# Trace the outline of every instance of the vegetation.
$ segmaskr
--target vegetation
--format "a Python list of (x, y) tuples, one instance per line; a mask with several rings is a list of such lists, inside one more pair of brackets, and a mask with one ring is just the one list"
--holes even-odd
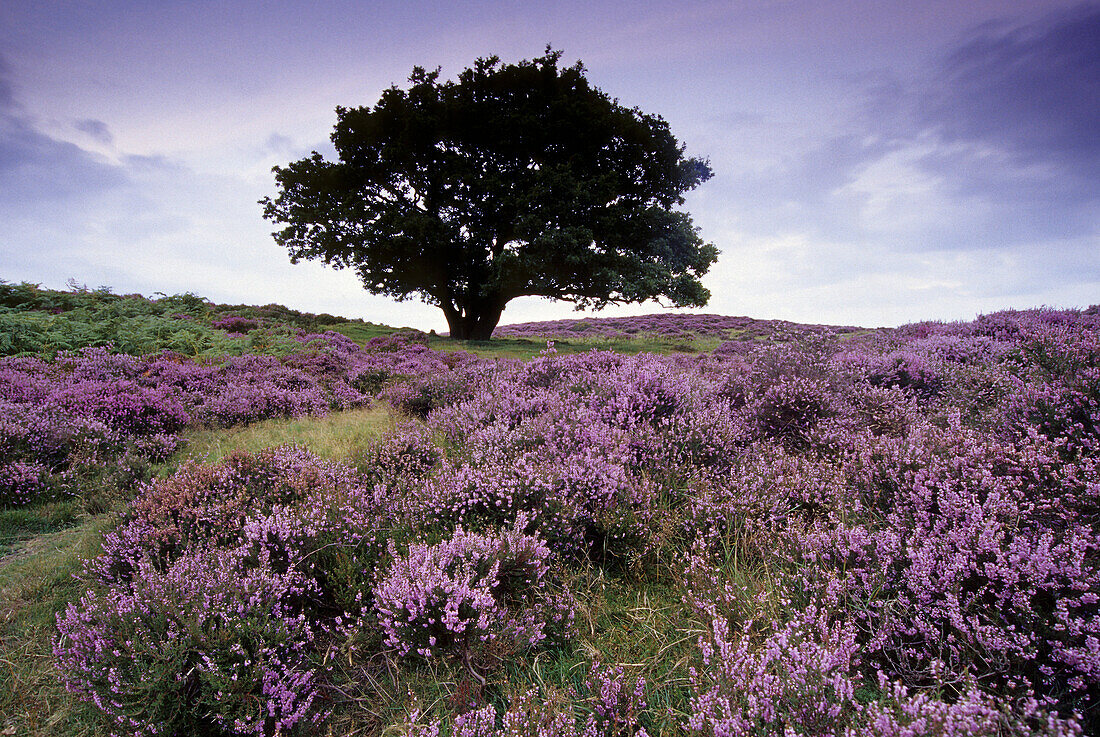
[(417, 297), (442, 309), (453, 338), (487, 341), (508, 301), (530, 294), (575, 302), (581, 308), (665, 298), (676, 306), (705, 305), (709, 294), (698, 280), (717, 258), (717, 249), (701, 240), (687, 215), (676, 211), (685, 193), (712, 176), (706, 161), (688, 158), (662, 118), (624, 107), (588, 83), (582, 63), (559, 68), (561, 53), (548, 48), (543, 58), (504, 65), (495, 57), (480, 59), (453, 82), (439, 82), (440, 70), (413, 69), (408, 90), (391, 87), (373, 107), (340, 108), (332, 140), (340, 160), (328, 162), (319, 153), (275, 170), (279, 195), (262, 200), (265, 217), (284, 228), (273, 233), (293, 259), (318, 259), (338, 268), (353, 268), (368, 292), (403, 299)]
[[(171, 734), (664, 735), (1071, 735), (1096, 732), (1100, 577), (1096, 487), (1100, 418), (1100, 323), (1090, 310), (1000, 313), (957, 324), (924, 323), (890, 331), (837, 333), (814, 326), (772, 326), (708, 319), (683, 332), (683, 321), (648, 318), (618, 327), (649, 330), (615, 336), (597, 324), (571, 332), (574, 348), (592, 340), (661, 346), (669, 354), (542, 351), (527, 361), (436, 350), (433, 336), (404, 332), (352, 342), (339, 334), (296, 334), (295, 350), (202, 359), (127, 356), (102, 350), (0, 359), (6, 413), (0, 423), (0, 479), (7, 494), (0, 515), (0, 733), (39, 735)], [(528, 328), (504, 350), (546, 345)], [(711, 351), (670, 349), (707, 340)], [(286, 389), (297, 401), (269, 402)]]
[(72, 281), (68, 291), (50, 290), (31, 283), (14, 284), (0, 280), (0, 356), (36, 354), (49, 357), (60, 351), (73, 351), (88, 347), (105, 347), (116, 353), (139, 355), (169, 351), (192, 357), (217, 357), (247, 353), (287, 353), (298, 347), (293, 338), (302, 334), (337, 329), (360, 341), (396, 332), (394, 327), (324, 314), (305, 313), (278, 305), (255, 306), (214, 304), (192, 293), (148, 298), (138, 295), (114, 295), (107, 286), (91, 290)]

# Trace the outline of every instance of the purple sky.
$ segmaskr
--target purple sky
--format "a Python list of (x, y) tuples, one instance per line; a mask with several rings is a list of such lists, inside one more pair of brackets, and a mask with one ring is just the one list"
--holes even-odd
[[(688, 196), (687, 211), (722, 255), (704, 281), (714, 294), (705, 312), (841, 324), (890, 325), (926, 319), (970, 319), (980, 312), (1037, 306), (1085, 307), (1100, 297), (1100, 4), (1033, 0), (744, 0), (736, 2), (333, 2), (44, 0), (0, 3), (0, 278), (60, 288), (69, 280), (143, 294), (192, 291), (220, 302), (271, 303), (427, 329), (446, 326), (439, 310), (416, 302), (396, 303), (364, 293), (352, 274), (313, 264), (291, 265), (255, 202), (275, 189), (270, 169), (317, 150), (328, 153), (335, 106), (372, 105), (387, 86), (404, 84), (413, 66), (440, 67), (449, 79), (480, 56), (496, 54), (508, 62), (538, 56), (548, 43), (586, 64), (591, 82), (625, 104), (664, 116), (691, 155), (709, 157), (716, 177)], [(504, 323), (575, 316), (570, 305), (531, 298), (510, 303)], [(647, 305), (607, 309), (605, 315), (640, 314), (661, 309)]]

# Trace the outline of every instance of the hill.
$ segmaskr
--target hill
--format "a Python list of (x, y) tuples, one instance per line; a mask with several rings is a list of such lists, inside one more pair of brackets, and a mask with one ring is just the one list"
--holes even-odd
[(0, 357), (0, 732), (35, 735), (177, 734), (656, 735), (1073, 735), (1100, 730), (1100, 609), (1100, 310), (1026, 310), (874, 331), (759, 325), (742, 318), (691, 316), (662, 337), (662, 319), (634, 318), (597, 335), (555, 341), (557, 323), (462, 351), (446, 339), (408, 331), (354, 340), (325, 326), (368, 331), (382, 326), (216, 308), (194, 297), (191, 312), (160, 300), (119, 299), (76, 291), (72, 308), (9, 309), (8, 318), (115, 310), (122, 331), (126, 314), (202, 327), (203, 350), (123, 353), (105, 330), (102, 344)]

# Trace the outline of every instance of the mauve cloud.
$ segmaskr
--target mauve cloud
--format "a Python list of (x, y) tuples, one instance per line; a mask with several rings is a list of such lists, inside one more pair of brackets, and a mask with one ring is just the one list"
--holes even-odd
[(14, 98), (11, 86), (8, 79), (10, 72), (4, 56), (0, 53), (0, 114), (6, 113), (8, 109), (14, 106)]
[(73, 199), (83, 199), (126, 183), (126, 176), (122, 170), (71, 143), (56, 139), (37, 130), (32, 121), (20, 113), (13, 103), (0, 104), (0, 212), (12, 217), (28, 215), (25, 208), (43, 206), (55, 207), (62, 202)]
[(1094, 183), (1100, 169), (1100, 4), (1087, 3), (1027, 25), (1008, 27), (1000, 24), (981, 27), (964, 40), (940, 65), (936, 81), (921, 110), (925, 123), (937, 126), (947, 140), (982, 142), (1018, 157), (1023, 164), (1053, 164)]
[(88, 135), (94, 140), (105, 145), (111, 145), (113, 142), (113, 137), (106, 123), (102, 121), (94, 119), (86, 119), (77, 121), (74, 125), (76, 129)]

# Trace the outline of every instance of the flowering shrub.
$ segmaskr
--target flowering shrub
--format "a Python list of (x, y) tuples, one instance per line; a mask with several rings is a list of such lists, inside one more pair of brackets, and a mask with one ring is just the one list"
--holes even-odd
[(731, 334), (748, 337), (770, 335), (777, 331), (797, 329), (807, 332), (854, 332), (858, 328), (848, 327), (827, 328), (820, 325), (799, 325), (777, 320), (757, 320), (752, 318), (718, 315), (665, 313), (650, 315), (615, 318), (596, 318), (590, 317), (498, 326), (494, 332), (495, 337), (535, 337), (548, 338), (559, 337), (565, 339), (572, 337), (626, 337), (638, 335), (679, 336), (711, 336), (726, 337)]
[[(585, 680), (586, 701), (591, 703), (589, 713), (578, 719), (561, 699), (548, 699), (533, 688), (514, 697), (500, 718), (492, 705), (456, 715), (449, 726), (444, 719), (418, 725), (419, 711), (412, 713), (410, 734), (420, 737), (442, 737), (447, 734), (475, 737), (646, 737), (647, 733), (637, 719), (646, 706), (643, 696), (646, 683), (644, 678), (636, 678), (631, 686), (620, 667), (604, 668), (594, 662)], [(582, 696), (573, 692), (572, 697)]]
[(167, 735), (205, 732), (215, 727), (224, 733), (265, 735), (285, 731), (302, 720), (317, 721), (325, 714), (313, 704), (318, 695), (308, 651), (314, 637), (303, 616), (288, 610), (283, 603), (294, 591), (293, 577), (281, 576), (267, 567), (255, 566), (239, 551), (198, 551), (180, 556), (164, 572), (142, 562), (130, 585), (87, 594), (58, 618), (60, 637), (55, 652), (69, 688), (95, 704), (122, 734)]
[[(679, 713), (688, 734), (978, 735), (1073, 734), (1100, 732), (1100, 435), (1100, 318), (1093, 312), (1044, 310), (984, 316), (973, 323), (929, 323), (845, 336), (821, 329), (772, 329), (773, 341), (739, 340), (760, 325), (729, 319), (737, 347), (685, 358), (545, 352), (531, 361), (480, 361), (432, 351), (416, 335), (378, 339), (365, 349), (332, 334), (297, 336), (291, 353), (197, 362), (166, 354), (138, 359), (91, 351), (54, 360), (5, 359), (0, 378), (9, 413), (0, 414), (0, 492), (15, 500), (51, 493), (111, 458), (164, 458), (183, 410), (192, 422), (224, 423), (351, 406), (380, 396), (408, 415), (387, 439), (359, 454), (356, 471), (286, 449), (209, 466), (189, 465), (140, 494), (85, 575), (91, 591), (64, 615), (58, 650), (71, 686), (110, 715), (126, 711), (113, 688), (136, 699), (136, 672), (123, 667), (127, 641), (154, 643), (175, 620), (196, 629), (196, 660), (136, 658), (150, 669), (202, 678), (180, 697), (194, 725), (238, 732), (258, 731), (257, 698), (267, 710), (263, 730), (307, 722), (324, 712), (331, 673), (322, 664), (334, 643), (354, 641), (368, 662), (393, 656), (397, 672), (479, 666), (489, 655), (522, 654), (567, 624), (577, 603), (550, 581), (553, 567), (584, 580), (612, 577), (686, 595), (703, 630), (691, 676), (684, 658), (679, 683), (652, 694), (611, 667), (566, 686), (545, 685), (507, 699), (513, 684), (492, 683), (493, 706), (477, 700), (409, 728), (413, 734), (637, 734)], [(198, 600), (179, 578), (201, 563), (209, 568), (210, 611), (181, 613), (166, 599)], [(264, 680), (300, 684), (296, 696), (268, 705)], [(219, 571), (234, 572), (250, 595), (247, 605), (220, 588)], [(94, 414), (79, 414), (82, 382), (104, 388)], [(243, 612), (241, 632), (209, 624), (228, 609)], [(661, 323), (654, 317), (614, 328), (647, 332)], [(140, 604), (152, 618), (123, 620), (122, 609)], [(134, 406), (108, 398), (136, 386)], [(679, 329), (727, 331), (718, 320)], [(568, 325), (580, 336), (603, 324)], [(238, 663), (234, 642), (255, 656)], [(126, 712), (143, 726), (152, 712)]]
[(1095, 531), (1068, 522), (1077, 514), (1064, 506), (1064, 495), (1087, 493), (1089, 482), (1061, 462), (1054, 447), (1041, 441), (1019, 447), (997, 443), (955, 424), (944, 431), (926, 427), (906, 440), (880, 440), (864, 448), (849, 468), (865, 509), (875, 515), (861, 524), (844, 523), (834, 517), (819, 520), (808, 530), (792, 530), (791, 553), (803, 572), (800, 590), (821, 592), (832, 605), (852, 605), (864, 630), (875, 634), (868, 642), (869, 652), (891, 671), (916, 685), (929, 679), (934, 668), (979, 674), (984, 682), (1021, 697), (1038, 696), (1067, 708), (1087, 705), (1098, 662), (1090, 644), (1100, 635), (1100, 622), (1095, 607), (1100, 579), (1090, 560), (1100, 548)]
[(868, 380), (872, 385), (879, 386), (894, 387), (911, 390), (919, 397), (928, 398), (938, 394), (942, 384), (942, 378), (926, 356), (909, 351), (893, 351), (872, 361), (868, 367)]
[(709, 638), (700, 641), (704, 671), (691, 673), (695, 695), (691, 701), (692, 713), (686, 725), (695, 734), (742, 736), (783, 732), (787, 735), (817, 735), (828, 737), (847, 734), (855, 683), (851, 677), (858, 650), (855, 631), (849, 626), (830, 623), (826, 613), (811, 607), (799, 618), (768, 636), (759, 649), (751, 648), (751, 621), (745, 625), (739, 638), (731, 636), (728, 622), (721, 618), (713, 620)]
[(433, 545), (413, 543), (406, 554), (397, 556), (375, 590), (375, 607), (388, 644), (403, 655), (414, 654), (429, 658), (450, 652), (466, 655), (480, 644), (500, 640), (520, 650), (546, 639), (549, 625), (569, 625), (573, 615), (566, 595), (553, 596), (548, 588), (548, 549), (538, 538), (522, 533), (522, 517), (515, 527), (495, 535), (481, 535), (457, 529), (447, 541)]
[(44, 498), (47, 494), (49, 473), (47, 467), (40, 463), (15, 460), (0, 467), (0, 506), (16, 506), (24, 504), (31, 500)]
[(211, 327), (216, 329), (223, 330), (229, 333), (244, 334), (259, 327), (259, 321), (234, 315), (227, 315), (211, 321)]
[(383, 397), (400, 412), (423, 420), (434, 410), (460, 399), (466, 391), (465, 383), (458, 377), (446, 375), (444, 376), (429, 376), (391, 385), (383, 393)]
[(831, 398), (826, 388), (814, 380), (798, 377), (794, 377), (781, 380), (767, 387), (748, 407), (760, 436), (777, 440), (792, 448), (804, 448), (810, 444), (812, 433), (819, 421), (832, 413)]
[(118, 529), (105, 535), (102, 555), (88, 562), (83, 576), (90, 590), (59, 617), (55, 654), (69, 689), (96, 705), (121, 732), (134, 735), (194, 733), (215, 728), (233, 734), (274, 734), (324, 717), (321, 693), (325, 680), (323, 638), (343, 638), (359, 626), (363, 591), (348, 591), (362, 579), (342, 577), (337, 553), (377, 559), (377, 537), (385, 516), (376, 513), (374, 497), (360, 488), (351, 469), (320, 461), (302, 450), (283, 448), (255, 456), (237, 455), (216, 466), (191, 465), (152, 486), (136, 500)]
[[(76, 493), (91, 476), (115, 478), (121, 491), (149, 476), (130, 473), (148, 463), (165, 461), (175, 443), (173, 435), (190, 424), (228, 426), (275, 417), (294, 417), (362, 406), (373, 398), (356, 388), (364, 374), (375, 370), (413, 384), (390, 387), (410, 398), (404, 403), (409, 411), (419, 415), (463, 392), (462, 370), (474, 360), (470, 355), (443, 355), (420, 344), (398, 341), (376, 354), (365, 351), (341, 334), (329, 333), (291, 337), (295, 350), (282, 356), (264, 355), (223, 356), (219, 361), (196, 362), (168, 351), (141, 357), (116, 354), (101, 346), (57, 355), (53, 361), (36, 358), (0, 358), (0, 470), (19, 463), (0, 473), (0, 504), (25, 503), (53, 493)], [(30, 475), (26, 463), (45, 467)]]
[[(96, 419), (88, 417), (74, 417), (54, 406), (31, 403), (17, 404), (0, 400), (0, 506), (15, 506), (80, 492), (83, 486), (94, 481), (107, 482), (122, 471), (116, 460), (123, 457), (127, 446), (118, 433)], [(140, 456), (141, 450), (133, 443), (130, 448)]]
[(1048, 737), (1074, 737), (1082, 733), (1077, 725), (1037, 711), (1034, 704), (1025, 704), (1024, 709), (1031, 718), (1022, 718), (1005, 709), (987, 694), (976, 688), (968, 688), (951, 703), (924, 692), (911, 692), (899, 683), (888, 683), (884, 675), (880, 674), (879, 690), (886, 697), (881, 701), (871, 703), (858, 709), (864, 725), (858, 734), (868, 737), (908, 737), (914, 735), (971, 735), (975, 737), (1000, 737), (1034, 735), (1044, 735)]
[(442, 453), (434, 441), (431, 430), (422, 424), (410, 422), (398, 426), (393, 432), (371, 447), (363, 454), (360, 464), (361, 471), (374, 481), (385, 483), (391, 488), (401, 488), (421, 484), (442, 459)]

